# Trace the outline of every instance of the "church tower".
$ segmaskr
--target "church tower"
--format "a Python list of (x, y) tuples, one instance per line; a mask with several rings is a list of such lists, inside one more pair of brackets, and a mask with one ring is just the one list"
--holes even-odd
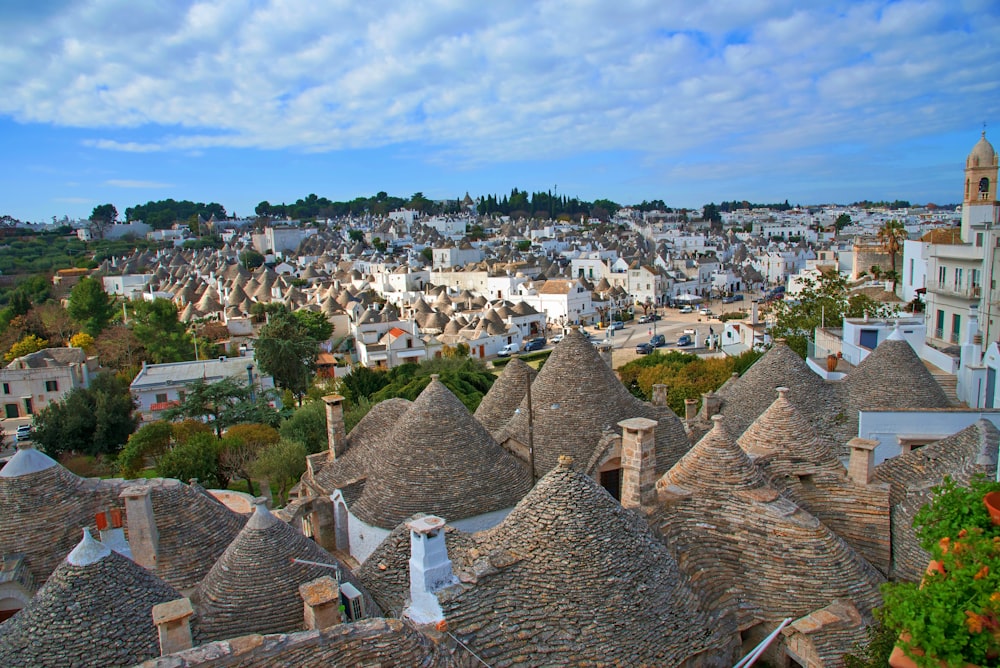
[(992, 145), (986, 139), (984, 130), (982, 136), (967, 157), (962, 215), (961, 234), (963, 241), (967, 243), (971, 242), (974, 228), (995, 225), (998, 221), (997, 183), (998, 169), (998, 157)]

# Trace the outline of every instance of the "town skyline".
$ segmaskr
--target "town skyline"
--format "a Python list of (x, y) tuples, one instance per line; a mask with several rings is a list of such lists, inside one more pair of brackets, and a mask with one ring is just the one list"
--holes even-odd
[(2, 213), (31, 222), (87, 217), (94, 206), (111, 201), (121, 212), (135, 204), (166, 199), (221, 202), (228, 212), (248, 216), (259, 201), (291, 202), (312, 192), (339, 202), (384, 191), (405, 198), (419, 191), (432, 200), (507, 193), (511, 188), (629, 204), (658, 199), (675, 208), (695, 208), (721, 199), (812, 204), (879, 200), (945, 203), (958, 202), (962, 186), (955, 176), (969, 150), (1000, 112), (996, 63), (1000, 61), (1000, 8), (988, 2), (837, 2), (796, 9), (791, 2), (694, 8), (668, 3), (618, 3), (613, 12), (572, 2), (528, 3), (469, 9), (449, 2), (286, 9), (279, 2), (185, 5), (181, 11), (119, 6), (108, 0), (79, 3), (50, 3), (8, 10), (0, 21), (9, 37), (0, 66), (0, 81), (9, 93), (0, 102), (0, 130), (7, 158), (0, 170)]

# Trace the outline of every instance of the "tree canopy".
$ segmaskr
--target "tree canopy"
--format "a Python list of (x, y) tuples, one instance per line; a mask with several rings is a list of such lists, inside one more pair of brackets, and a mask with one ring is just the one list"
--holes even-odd
[(850, 294), (845, 278), (836, 271), (827, 271), (820, 274), (817, 279), (802, 278), (803, 289), (796, 295), (794, 300), (779, 300), (770, 303), (766, 315), (775, 321), (769, 333), (773, 339), (785, 338), (789, 346), (805, 359), (809, 343), (816, 328), (825, 323), (839, 327), (844, 317), (854, 318), (867, 316), (875, 318), (891, 317), (899, 312), (897, 307), (877, 301), (864, 294)]
[(144, 349), (147, 358), (154, 363), (186, 361), (194, 359), (194, 344), (185, 324), (180, 321), (176, 305), (170, 300), (158, 298), (151, 301), (141, 300), (134, 300), (129, 303), (129, 325)]
[(258, 423), (276, 427), (280, 422), (280, 417), (277, 411), (268, 404), (269, 397), (259, 391), (253, 392), (253, 400), (251, 400), (251, 390), (241, 378), (226, 378), (209, 383), (201, 378), (188, 386), (183, 401), (161, 413), (164, 420), (174, 420), (180, 418), (192, 418), (208, 421), (214, 428), (217, 437), (221, 438), (225, 430), (230, 426), (242, 423)]
[(41, 450), (54, 457), (67, 452), (74, 452), (87, 455), (116, 455), (136, 428), (137, 420), (134, 414), (135, 405), (129, 389), (129, 380), (113, 373), (103, 372), (94, 377), (89, 387), (70, 390), (62, 401), (51, 403), (35, 416), (35, 439)]
[(105, 292), (102, 282), (98, 279), (89, 276), (83, 278), (74, 286), (70, 292), (67, 310), (70, 316), (79, 323), (84, 331), (95, 337), (108, 325), (114, 314), (114, 307), (112, 297)]
[(267, 325), (261, 328), (255, 347), (255, 356), (263, 371), (273, 377), (277, 386), (290, 391), (298, 397), (302, 397), (307, 391), (316, 367), (319, 350), (319, 340), (313, 337), (309, 327), (303, 325), (301, 319), (286, 311), (275, 314)]
[(227, 217), (226, 209), (220, 204), (213, 202), (208, 204), (192, 202), (187, 200), (177, 201), (170, 199), (156, 201), (150, 201), (145, 204), (127, 208), (125, 212), (126, 219), (130, 221), (140, 220), (149, 225), (154, 229), (167, 229), (177, 222), (190, 221), (192, 217), (208, 219), (213, 216), (217, 219), (223, 219)]

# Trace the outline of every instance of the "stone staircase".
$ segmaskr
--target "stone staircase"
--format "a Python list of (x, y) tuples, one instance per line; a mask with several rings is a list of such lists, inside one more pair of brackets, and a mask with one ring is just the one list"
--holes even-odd
[(957, 407), (961, 407), (965, 406), (964, 402), (959, 401), (957, 394), (957, 377), (953, 374), (948, 373), (925, 361), (923, 362), (931, 374), (950, 400), (952, 406)]

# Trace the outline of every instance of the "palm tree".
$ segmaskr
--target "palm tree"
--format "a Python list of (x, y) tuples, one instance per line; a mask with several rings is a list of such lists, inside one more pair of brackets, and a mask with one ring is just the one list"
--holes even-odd
[(892, 291), (895, 293), (897, 277), (895, 260), (902, 249), (903, 243), (908, 237), (907, 233), (904, 226), (900, 221), (894, 220), (889, 220), (878, 230), (877, 237), (882, 246), (883, 251), (889, 256), (891, 268)]

